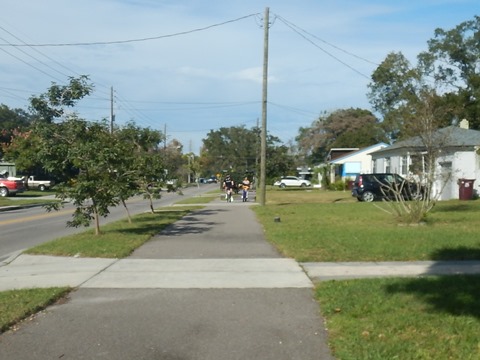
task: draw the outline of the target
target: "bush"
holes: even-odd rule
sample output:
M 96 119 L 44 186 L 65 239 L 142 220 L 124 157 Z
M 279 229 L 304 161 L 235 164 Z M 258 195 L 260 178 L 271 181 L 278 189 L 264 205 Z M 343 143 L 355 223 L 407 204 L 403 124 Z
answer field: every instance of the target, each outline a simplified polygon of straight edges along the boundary
M 342 180 L 338 180 L 333 183 L 330 183 L 327 187 L 328 190 L 343 191 L 347 190 L 348 188 L 348 183 Z

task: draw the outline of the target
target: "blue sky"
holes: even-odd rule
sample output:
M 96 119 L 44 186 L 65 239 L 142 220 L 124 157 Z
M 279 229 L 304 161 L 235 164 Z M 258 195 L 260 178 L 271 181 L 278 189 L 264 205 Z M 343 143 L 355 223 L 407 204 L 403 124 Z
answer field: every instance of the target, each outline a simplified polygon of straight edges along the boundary
M 0 102 L 10 107 L 27 109 L 30 96 L 45 92 L 52 82 L 65 83 L 69 76 L 88 75 L 95 86 L 94 94 L 80 102 L 74 111 L 90 121 L 110 117 L 110 87 L 114 88 L 114 110 L 118 124 L 133 120 L 140 126 L 166 131 L 168 140 L 177 139 L 184 145 L 184 152 L 197 152 L 208 132 L 222 127 L 239 126 L 253 127 L 261 119 L 263 48 L 263 17 L 267 6 L 270 11 L 269 48 L 268 131 L 286 143 L 295 138 L 300 127 L 308 126 L 322 113 L 350 107 L 371 108 L 366 96 L 370 76 L 380 62 L 392 51 L 400 51 L 414 63 L 417 54 L 427 49 L 427 41 L 433 37 L 435 28 L 450 29 L 480 13 L 479 0 L 296 0 L 272 0 L 268 3 L 256 0 L 209 1 L 189 0 L 42 0 L 4 1 L 0 15 Z M 12 44 L 32 44 L 48 46 L 12 46 Z M 95 45 L 77 45 L 97 42 L 103 43 Z

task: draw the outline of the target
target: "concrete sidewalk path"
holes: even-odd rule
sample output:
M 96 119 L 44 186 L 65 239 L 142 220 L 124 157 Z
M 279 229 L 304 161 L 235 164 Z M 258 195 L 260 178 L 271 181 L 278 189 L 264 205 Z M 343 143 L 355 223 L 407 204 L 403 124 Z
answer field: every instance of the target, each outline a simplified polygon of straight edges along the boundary
M 252 288 L 312 288 L 312 283 L 297 263 L 291 259 L 275 259 L 269 258 L 247 259 L 101 259 L 21 255 L 8 265 L 0 268 L 0 291 L 40 287 L 61 287 L 117 289 L 126 288 L 134 289 L 149 288 L 186 289 L 235 288 L 239 289 Z

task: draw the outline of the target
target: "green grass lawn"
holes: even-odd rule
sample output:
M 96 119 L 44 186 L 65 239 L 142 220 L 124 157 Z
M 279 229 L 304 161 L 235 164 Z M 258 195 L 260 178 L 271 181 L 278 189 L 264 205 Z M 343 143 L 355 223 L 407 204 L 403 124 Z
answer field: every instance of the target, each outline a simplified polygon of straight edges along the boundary
M 369 359 L 373 360 L 396 359 L 446 360 L 453 359 L 480 359 L 480 301 L 478 296 L 480 287 L 480 276 L 443 276 L 439 277 L 391 279 L 392 278 L 331 281 L 318 284 L 316 288 L 316 297 L 320 304 L 322 314 L 326 320 L 325 326 L 328 330 L 329 345 L 337 359 Z
M 359 202 L 352 198 L 348 192 L 325 192 L 317 190 L 308 192 L 295 192 L 273 191 L 268 193 L 267 207 L 252 207 L 266 230 L 266 237 L 286 256 L 294 258 L 301 262 L 364 261 L 457 260 L 480 259 L 480 238 L 477 230 L 480 226 L 480 201 L 453 201 L 439 202 L 428 216 L 424 225 L 406 226 L 401 224 L 391 215 L 379 209 L 387 205 L 383 203 L 367 203 Z M 275 217 L 280 217 L 280 222 L 273 221 Z

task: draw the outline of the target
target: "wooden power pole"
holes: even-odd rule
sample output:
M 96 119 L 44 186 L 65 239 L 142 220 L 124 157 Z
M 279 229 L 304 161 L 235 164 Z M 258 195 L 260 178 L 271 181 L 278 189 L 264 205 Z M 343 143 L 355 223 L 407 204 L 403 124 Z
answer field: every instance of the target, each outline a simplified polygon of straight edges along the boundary
M 259 197 L 260 205 L 264 206 L 266 202 L 266 151 L 267 145 L 266 141 L 267 135 L 267 102 L 268 68 L 268 47 L 269 39 L 268 41 L 269 33 L 269 9 L 268 6 L 265 10 L 264 23 L 264 47 L 263 70 L 263 80 L 262 103 L 262 119 L 261 138 L 260 161 Z

